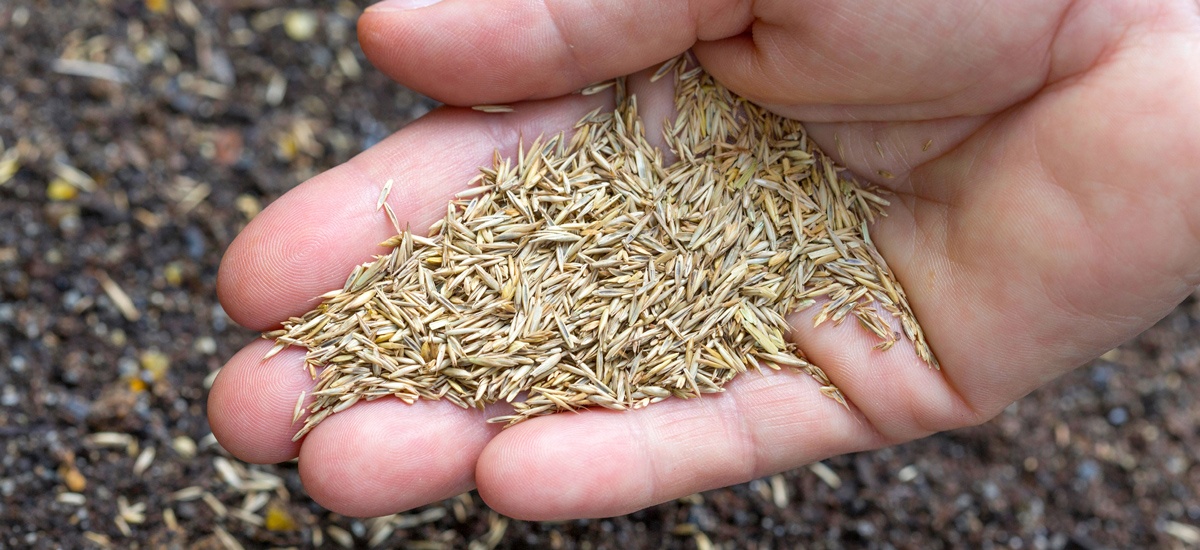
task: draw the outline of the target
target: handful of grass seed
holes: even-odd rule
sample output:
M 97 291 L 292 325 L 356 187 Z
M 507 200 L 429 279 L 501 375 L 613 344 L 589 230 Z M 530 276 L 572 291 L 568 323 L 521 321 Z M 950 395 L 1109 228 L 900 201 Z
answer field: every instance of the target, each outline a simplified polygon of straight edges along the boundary
M 824 373 L 785 339 L 785 315 L 825 301 L 814 322 L 839 323 L 850 317 L 877 336 L 884 351 L 901 338 L 880 313 L 894 316 L 922 359 L 936 368 L 936 362 L 896 280 L 870 239 L 867 226 L 887 203 L 878 193 L 841 176 L 831 161 L 809 141 L 800 123 L 770 113 L 729 91 L 681 57 L 663 66 L 655 77 L 675 76 L 677 117 L 663 132 L 677 160 L 669 162 L 645 139 L 635 97 L 626 93 L 623 79 L 615 81 L 617 108 L 611 112 L 595 111 L 580 120 L 570 138 L 559 135 L 522 149 L 515 163 L 501 157 L 449 205 L 444 219 L 430 226 L 427 238 L 403 231 L 385 243 L 393 252 L 354 269 L 343 288 L 326 294 L 320 307 L 264 336 L 278 341 L 270 356 L 289 344 L 307 348 L 306 366 L 317 381 L 300 438 L 325 418 L 360 401 L 395 396 L 410 404 L 418 399 L 445 399 L 465 408 L 510 401 L 514 413 L 490 421 L 514 423 L 534 416 L 595 406 L 621 410 L 638 408 L 666 399 L 722 391 L 723 383 L 750 369 L 787 367 L 808 373 L 821 383 L 824 395 L 846 403 Z

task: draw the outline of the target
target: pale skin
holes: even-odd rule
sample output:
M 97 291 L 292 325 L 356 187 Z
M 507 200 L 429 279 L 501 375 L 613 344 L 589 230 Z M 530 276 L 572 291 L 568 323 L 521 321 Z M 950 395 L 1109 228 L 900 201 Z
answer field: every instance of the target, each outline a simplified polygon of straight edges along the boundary
M 443 214 L 445 202 L 499 151 L 514 153 L 518 138 L 566 130 L 580 115 L 611 98 L 568 95 L 591 82 L 640 71 L 691 48 L 701 63 L 730 89 L 804 122 L 814 140 L 857 174 L 896 193 L 888 216 L 870 229 L 897 274 L 943 366 L 934 372 L 901 345 L 885 353 L 873 350 L 874 338 L 853 323 L 812 329 L 810 311 L 794 315 L 792 338 L 848 397 L 849 410 L 820 395 L 812 378 L 785 372 L 740 376 L 722 394 L 689 400 L 672 399 L 635 412 L 591 411 L 538 418 L 503 431 L 483 420 L 499 411 L 465 411 L 443 401 L 404 405 L 395 398 L 360 404 L 327 419 L 301 442 L 291 442 L 294 398 L 313 385 L 297 349 L 260 362 L 271 343 L 255 341 L 229 361 L 212 388 L 209 413 L 213 431 L 227 450 L 249 462 L 274 463 L 300 456 L 299 470 L 310 496 L 333 511 L 355 516 L 388 515 L 475 489 L 498 512 L 521 519 L 542 520 L 618 515 L 705 489 L 730 485 L 847 452 L 878 448 L 985 421 L 1022 396 L 1139 333 L 1164 316 L 1200 283 L 1200 4 L 1194 0 L 875 1 L 871 0 L 605 0 L 448 0 L 412 10 L 385 3 L 365 12 L 358 27 L 363 48 L 376 66 L 407 86 L 452 105 L 513 104 L 514 114 L 485 114 L 457 107 L 440 108 L 350 161 L 295 188 L 256 217 L 226 252 L 219 278 L 220 300 L 232 319 L 261 331 L 314 307 L 314 297 L 340 285 L 353 266 L 370 258 L 393 230 L 375 206 L 383 181 L 396 179 L 389 201 L 403 223 L 423 228 Z M 644 75 L 632 79 L 653 134 L 668 111 L 670 89 L 648 83 Z

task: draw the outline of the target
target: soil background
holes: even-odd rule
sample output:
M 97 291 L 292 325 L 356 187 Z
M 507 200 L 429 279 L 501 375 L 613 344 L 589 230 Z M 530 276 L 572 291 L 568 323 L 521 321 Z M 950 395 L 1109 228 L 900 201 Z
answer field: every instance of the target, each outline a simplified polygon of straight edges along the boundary
M 109 0 L 63 1 L 0 0 L 0 530 L 0 548 L 259 548 L 263 547 L 554 548 L 1136 548 L 1200 547 L 1200 301 L 1194 296 L 1141 337 L 1025 398 L 985 425 L 938 435 L 896 448 L 833 458 L 819 465 L 663 504 L 628 516 L 590 521 L 531 523 L 503 519 L 472 493 L 392 517 L 359 520 L 331 514 L 305 497 L 294 464 L 249 467 L 229 458 L 212 438 L 205 418 L 206 386 L 223 361 L 256 335 L 233 324 L 216 301 L 214 284 L 221 253 L 255 213 L 289 188 L 347 159 L 435 107 L 434 103 L 396 85 L 367 65 L 356 43 L 354 25 L 364 3 L 260 0 Z

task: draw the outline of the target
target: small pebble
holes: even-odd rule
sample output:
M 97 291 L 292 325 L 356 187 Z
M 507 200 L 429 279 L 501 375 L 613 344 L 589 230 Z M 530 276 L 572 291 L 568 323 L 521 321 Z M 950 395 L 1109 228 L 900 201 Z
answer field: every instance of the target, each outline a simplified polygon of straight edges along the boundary
M 285 15 L 283 24 L 285 32 L 290 39 L 300 42 L 307 41 L 313 38 L 316 32 L 319 22 L 316 14 L 307 10 L 291 10 Z
M 183 269 L 181 264 L 178 262 L 169 262 L 164 268 L 163 273 L 164 277 L 168 283 L 173 286 L 179 286 L 182 282 Z
M 205 355 L 213 355 L 217 350 L 217 345 L 214 339 L 208 336 L 204 336 L 197 339 L 194 344 L 194 350 L 198 353 Z
M 186 251 L 190 257 L 198 260 L 203 258 L 207 250 L 207 243 L 204 235 L 198 227 L 190 225 L 184 229 L 183 235 Z
M 20 403 L 21 397 L 14 386 L 6 385 L 0 395 L 0 406 L 13 407 Z
M 57 178 L 49 183 L 47 190 L 47 197 L 53 201 L 65 201 L 73 199 L 78 196 L 78 189 L 61 178 Z
M 166 355 L 156 350 L 150 350 L 143 352 L 140 356 L 140 362 L 142 369 L 148 373 L 154 381 L 161 380 L 165 375 L 170 365 L 170 360 Z
M 148 11 L 158 14 L 162 14 L 166 12 L 169 6 L 168 2 L 165 0 L 145 0 L 145 5 Z
M 1107 416 L 1109 422 L 1114 426 L 1121 426 L 1129 420 L 1129 412 L 1123 407 L 1117 407 L 1110 410 Z
M 1088 459 L 1080 463 L 1077 468 L 1077 476 L 1085 482 L 1090 482 L 1097 478 L 1100 474 L 1100 466 L 1093 460 Z
M 1001 492 L 998 486 L 993 481 L 985 481 L 982 486 L 982 492 L 985 499 L 990 502 L 995 502 L 1000 498 Z
M 77 468 L 72 465 L 63 474 L 64 481 L 70 491 L 78 493 L 84 490 L 87 486 L 87 482 L 86 478 Z
M 856 532 L 862 537 L 869 540 L 873 538 L 877 531 L 874 525 L 866 521 L 859 521 L 855 528 Z

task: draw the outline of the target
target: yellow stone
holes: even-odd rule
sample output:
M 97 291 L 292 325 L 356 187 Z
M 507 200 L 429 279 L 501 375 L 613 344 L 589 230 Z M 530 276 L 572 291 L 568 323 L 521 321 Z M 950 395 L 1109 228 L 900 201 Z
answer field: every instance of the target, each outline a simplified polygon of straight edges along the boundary
M 287 510 L 277 502 L 273 502 L 268 505 L 264 522 L 264 526 L 270 531 L 276 532 L 291 531 L 295 530 L 297 526 L 295 521 Z
M 83 491 L 87 485 L 87 481 L 84 475 L 75 467 L 71 465 L 64 473 L 63 477 L 65 483 L 70 491 L 78 493 Z
M 168 357 L 164 354 L 156 350 L 150 350 L 142 353 L 140 357 L 140 362 L 143 369 L 150 374 L 154 380 L 161 380 L 165 375 L 170 363 Z
M 182 282 L 182 268 L 179 262 L 169 262 L 164 268 L 164 277 L 168 283 L 173 286 L 179 286 Z
M 53 201 L 65 201 L 73 199 L 78 196 L 78 189 L 62 178 L 56 178 L 50 182 L 47 188 L 47 197 Z
M 277 155 L 281 160 L 288 161 L 295 159 L 299 151 L 299 146 L 293 135 L 289 133 L 280 133 L 275 142 Z

